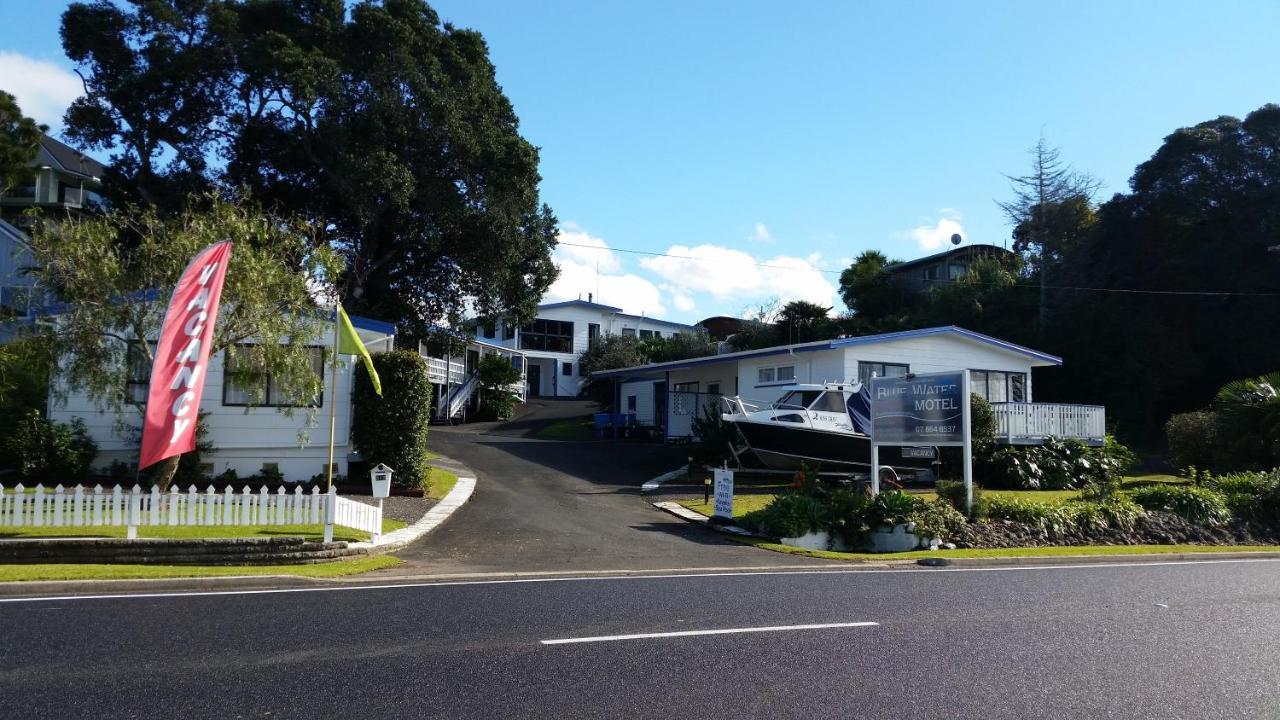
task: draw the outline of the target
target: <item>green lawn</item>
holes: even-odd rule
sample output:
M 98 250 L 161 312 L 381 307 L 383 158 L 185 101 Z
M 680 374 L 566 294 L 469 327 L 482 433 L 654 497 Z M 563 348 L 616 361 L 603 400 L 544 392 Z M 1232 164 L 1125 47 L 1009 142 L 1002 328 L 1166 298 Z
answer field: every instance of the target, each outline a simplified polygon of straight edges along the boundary
M 299 537 L 315 540 L 322 540 L 324 527 L 320 524 L 307 525 L 231 526 L 138 526 L 138 535 L 143 538 L 182 538 Z M 122 526 L 58 527 L 20 527 L 6 526 L 0 528 L 0 538 L 81 537 L 104 537 L 125 538 L 128 529 Z M 334 525 L 334 540 L 353 542 L 370 540 L 368 533 L 341 526 Z M 406 526 L 403 521 L 383 518 L 383 533 L 388 533 Z
M 401 564 L 400 559 L 387 555 L 376 555 L 355 559 L 308 565 L 252 566 L 196 566 L 63 564 L 0 565 L 0 582 L 64 580 L 152 579 L 193 577 L 286 575 L 303 577 L 328 578 L 355 574 L 392 567 Z
M 594 439 L 594 426 L 592 417 L 559 420 L 541 429 L 533 436 L 540 439 L 559 440 L 570 440 L 577 441 Z
M 423 483 L 423 488 L 429 498 L 440 500 L 452 490 L 458 479 L 457 475 L 441 468 L 431 467 Z
M 1077 490 L 987 490 L 983 489 L 982 494 L 987 497 L 997 497 L 1018 499 L 1050 504 L 1058 504 L 1079 498 L 1081 492 Z M 765 507 L 772 501 L 774 494 L 767 493 L 735 494 L 734 503 L 734 516 L 739 517 L 757 509 Z M 1152 474 L 1139 476 L 1127 476 L 1123 483 L 1124 488 L 1133 488 L 1157 484 L 1187 484 L 1187 480 L 1170 475 Z M 711 515 L 713 507 L 712 503 L 703 503 L 701 498 L 678 501 L 684 507 L 706 515 Z M 936 500 L 937 494 L 931 490 L 908 490 L 908 492 L 928 501 Z M 757 489 L 764 488 L 776 488 L 780 491 L 787 486 L 775 484 L 766 486 L 749 486 Z

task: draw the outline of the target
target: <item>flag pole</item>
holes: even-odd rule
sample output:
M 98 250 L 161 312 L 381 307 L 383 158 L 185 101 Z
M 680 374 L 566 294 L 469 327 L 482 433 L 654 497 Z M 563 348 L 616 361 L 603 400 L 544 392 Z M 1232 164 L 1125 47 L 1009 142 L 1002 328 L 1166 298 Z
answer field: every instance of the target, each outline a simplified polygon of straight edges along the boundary
M 338 360 L 340 315 L 340 303 L 335 300 L 331 378 L 331 389 L 329 401 L 329 416 L 330 424 L 327 473 L 327 490 L 332 490 L 333 486 L 334 448 L 334 437 L 336 429 L 336 416 L 335 412 L 337 391 L 336 374 Z

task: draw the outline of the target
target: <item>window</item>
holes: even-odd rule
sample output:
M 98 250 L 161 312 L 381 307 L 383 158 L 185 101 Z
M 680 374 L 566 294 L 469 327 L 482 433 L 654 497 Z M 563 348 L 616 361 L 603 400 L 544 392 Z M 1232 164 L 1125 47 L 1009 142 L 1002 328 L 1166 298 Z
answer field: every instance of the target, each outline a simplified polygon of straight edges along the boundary
M 859 361 L 859 381 L 863 383 L 868 383 L 871 377 L 901 377 L 909 374 L 909 366 L 905 364 L 900 364 Z
M 637 408 L 637 396 L 633 395 L 627 395 L 627 412 L 635 412 Z
M 960 279 L 967 271 L 969 269 L 963 264 L 952 264 L 948 266 L 949 279 L 953 281 Z
M 654 338 L 655 332 L 651 330 L 640 329 L 639 332 L 639 337 L 642 339 L 649 339 Z
M 562 362 L 562 376 L 573 376 L 573 362 Z
M 318 396 L 310 398 L 300 397 L 300 393 L 284 386 L 267 372 L 249 372 L 237 382 L 232 376 L 240 370 L 240 364 L 248 362 L 248 345 L 238 345 L 224 352 L 223 406 L 243 406 L 256 405 L 268 407 L 323 407 L 323 392 Z M 308 346 L 306 349 L 310 358 L 313 372 L 322 382 L 324 375 L 325 348 L 318 346 Z
M 926 281 L 935 281 L 939 279 L 939 268 L 936 264 L 923 269 L 923 276 Z
M 125 358 L 128 365 L 128 374 L 126 380 L 126 386 L 125 401 L 134 404 L 145 404 L 148 398 L 150 376 L 152 368 L 138 341 L 129 341 Z M 156 345 L 151 343 L 153 353 Z
M 599 338 L 600 332 L 600 325 L 595 323 L 590 323 L 588 326 L 588 347 L 591 348 L 595 346 Z
M 674 384 L 674 392 L 691 393 L 697 393 L 699 390 L 699 382 L 686 382 L 682 383 L 678 383 Z
M 846 412 L 844 401 L 843 394 L 838 392 L 824 392 L 816 403 L 809 407 L 811 410 L 827 412 L 843 413 Z
M 707 393 L 713 395 L 720 395 L 720 383 L 716 382 L 717 383 L 708 383 L 707 389 Z
M 484 339 L 485 338 L 497 338 L 496 321 L 489 320 L 484 322 L 482 329 Z
M 808 408 L 818 397 L 821 391 L 811 390 L 796 390 L 788 393 L 781 398 L 777 404 L 780 406 Z
M 537 319 L 522 329 L 520 337 L 520 347 L 524 349 L 568 353 L 573 352 L 574 322 L 541 319 Z
M 775 368 L 770 367 L 766 368 L 759 368 L 757 382 L 761 384 L 767 383 L 771 383 L 775 381 Z
M 774 383 L 795 383 L 795 365 L 782 366 L 759 368 L 757 372 L 757 384 L 762 385 Z
M 1016 372 L 971 370 L 970 375 L 971 392 L 980 396 L 993 403 L 1008 402 L 1026 402 L 1026 374 Z
M 776 373 L 777 382 L 786 382 L 795 380 L 795 366 L 782 366 L 777 368 Z
M 502 340 L 512 340 L 515 336 L 515 323 L 510 320 L 504 320 L 502 324 Z
M 624 328 L 622 331 L 622 337 L 636 337 L 636 330 L 633 328 Z

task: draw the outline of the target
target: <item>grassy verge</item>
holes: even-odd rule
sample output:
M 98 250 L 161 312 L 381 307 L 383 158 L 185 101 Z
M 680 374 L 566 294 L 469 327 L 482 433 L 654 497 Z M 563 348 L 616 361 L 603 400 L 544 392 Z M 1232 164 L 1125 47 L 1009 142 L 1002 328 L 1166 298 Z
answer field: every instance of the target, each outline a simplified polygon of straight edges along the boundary
M 452 490 L 458 479 L 458 475 L 440 468 L 430 467 L 427 476 L 423 482 L 423 489 L 427 497 L 438 500 L 443 498 Z
M 141 526 L 137 529 L 140 538 L 208 539 L 257 537 L 301 537 L 314 540 L 322 540 L 324 528 L 321 524 L 308 525 L 232 526 Z M 119 526 L 62 527 L 8 527 L 0 528 L 0 538 L 10 538 L 112 537 L 123 538 L 127 535 L 127 527 Z M 334 525 L 334 540 L 351 542 L 368 541 L 369 533 Z M 388 533 L 406 526 L 402 521 L 383 518 L 383 532 Z
M 593 417 L 564 419 L 557 421 L 541 429 L 535 433 L 534 437 L 541 439 L 558 440 L 590 440 L 594 438 L 594 430 Z
M 1007 548 L 963 549 L 936 551 L 923 550 L 894 553 L 861 553 L 815 550 L 785 545 L 757 538 L 750 538 L 729 535 L 731 539 L 771 551 L 823 559 L 856 561 L 875 560 L 913 560 L 923 558 L 974 558 L 1041 557 L 1164 554 L 1280 551 L 1280 546 L 1266 545 L 1216 546 L 1192 545 L 1069 546 Z
M 308 565 L 260 566 L 172 566 L 150 565 L 62 564 L 0 565 L 0 582 L 66 580 L 152 579 L 196 577 L 289 575 L 300 577 L 329 578 L 355 574 L 396 566 L 402 562 L 398 559 L 384 554 L 355 559 Z
M 983 496 L 1016 499 L 1048 504 L 1060 504 L 1080 498 L 1080 490 L 1012 490 L 982 489 Z M 765 507 L 772 501 L 774 494 L 764 493 L 739 494 L 734 497 L 734 516 L 739 517 L 751 511 Z M 1188 484 L 1187 480 L 1170 475 L 1153 474 L 1138 476 L 1128 476 L 1122 483 L 1122 488 L 1129 489 L 1159 484 Z M 678 501 L 682 506 L 710 516 L 713 508 L 711 503 L 702 503 L 700 498 Z M 930 490 L 908 490 L 908 492 L 928 501 L 937 499 L 936 493 Z M 786 485 L 771 485 L 762 487 L 776 488 L 778 493 L 785 491 Z

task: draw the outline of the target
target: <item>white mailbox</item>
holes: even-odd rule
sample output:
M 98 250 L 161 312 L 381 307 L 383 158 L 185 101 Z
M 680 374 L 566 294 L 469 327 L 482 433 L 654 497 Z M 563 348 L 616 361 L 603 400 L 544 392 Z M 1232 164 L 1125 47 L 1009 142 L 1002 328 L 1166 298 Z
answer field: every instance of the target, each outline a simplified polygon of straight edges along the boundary
M 370 475 L 372 484 L 372 496 L 379 499 L 388 497 L 390 489 L 393 470 L 385 465 L 380 463 L 370 471 Z

